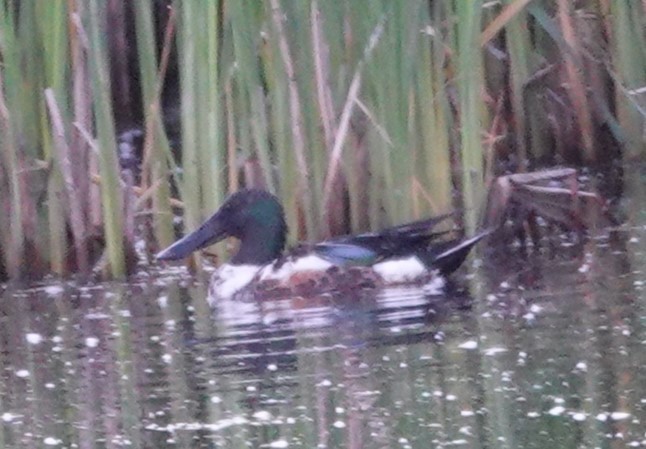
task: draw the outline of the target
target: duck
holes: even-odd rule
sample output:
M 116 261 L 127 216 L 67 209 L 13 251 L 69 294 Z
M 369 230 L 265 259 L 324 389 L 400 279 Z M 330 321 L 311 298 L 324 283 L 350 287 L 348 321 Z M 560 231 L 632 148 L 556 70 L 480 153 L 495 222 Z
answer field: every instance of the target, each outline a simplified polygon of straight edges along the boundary
M 336 237 L 316 243 L 300 243 L 285 253 L 287 229 L 283 208 L 276 196 L 262 189 L 244 189 L 231 194 L 216 212 L 195 230 L 158 253 L 155 258 L 160 261 L 171 261 L 185 258 L 194 252 L 231 237 L 239 240 L 238 250 L 228 262 L 221 264 L 213 274 L 209 286 L 208 302 L 212 306 L 220 300 L 318 295 L 330 293 L 356 293 L 360 291 L 381 289 L 393 286 L 418 286 L 434 290 L 443 287 L 445 278 L 462 264 L 472 247 L 488 233 L 481 232 L 468 239 L 453 236 L 454 232 L 436 230 L 439 224 L 453 214 L 448 214 L 416 221 L 372 232 Z

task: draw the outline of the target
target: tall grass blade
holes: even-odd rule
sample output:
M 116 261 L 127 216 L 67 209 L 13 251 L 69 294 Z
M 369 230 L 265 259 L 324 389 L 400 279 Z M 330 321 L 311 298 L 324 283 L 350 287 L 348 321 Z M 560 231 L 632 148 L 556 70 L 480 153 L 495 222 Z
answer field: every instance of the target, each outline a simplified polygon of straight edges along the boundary
M 20 128 L 20 124 L 10 110 L 19 112 L 19 93 L 21 78 L 19 71 L 21 63 L 19 43 L 16 39 L 15 20 L 15 12 L 12 8 L 12 3 L 0 2 L 0 26 L 3 30 L 2 54 L 4 63 L 0 67 L 0 128 L 2 132 L 0 138 L 3 161 L 3 177 L 6 181 L 6 202 L 3 206 L 2 215 L 9 215 L 8 224 L 9 234 L 4 234 L 3 251 L 5 259 L 5 266 L 9 276 L 16 278 L 22 274 L 25 246 L 22 206 L 25 197 L 20 176 L 20 150 L 16 131 Z
M 89 59 L 92 85 L 93 89 L 93 102 L 96 121 L 99 150 L 100 171 L 102 180 L 101 192 L 106 243 L 110 273 L 114 277 L 124 277 L 126 273 L 124 242 L 124 222 L 123 195 L 117 158 L 115 131 L 111 101 L 109 72 L 107 56 L 105 48 L 105 13 L 104 4 L 98 0 L 90 0 L 88 4 L 87 21 L 87 29 L 90 46 Z
M 137 47 L 139 58 L 140 79 L 145 110 L 145 125 L 144 156 L 142 167 L 142 188 L 146 190 L 146 185 L 155 183 L 159 180 L 163 180 L 154 191 L 152 202 L 153 216 L 153 225 L 155 240 L 161 247 L 170 244 L 174 237 L 172 222 L 172 212 L 170 206 L 170 184 L 165 181 L 168 176 L 168 169 L 167 156 L 170 152 L 169 140 L 163 127 L 161 112 L 161 95 L 165 73 L 162 67 L 158 72 L 157 49 L 153 18 L 153 5 L 150 0 L 136 1 L 135 8 L 137 31 Z M 168 36 L 168 28 L 166 35 L 170 38 L 165 40 L 163 50 L 167 62 L 172 33 Z M 167 27 L 174 28 L 175 9 L 171 9 Z
M 465 220 L 468 233 L 474 234 L 477 221 L 477 206 L 482 199 L 483 183 L 483 162 L 481 142 L 481 131 L 483 127 L 483 111 L 482 94 L 484 87 L 482 57 L 479 46 L 482 11 L 482 0 L 468 2 L 456 2 L 455 6 L 456 10 L 457 45 L 456 49 L 458 74 L 458 86 L 460 109 L 460 115 L 462 194 L 465 210 Z
M 305 152 L 305 137 L 301 119 L 302 113 L 301 99 L 296 81 L 295 69 L 283 22 L 283 13 L 278 0 L 270 0 L 272 18 L 283 64 L 288 81 L 288 86 L 292 141 L 299 174 L 299 184 L 298 189 L 308 236 L 317 236 L 319 231 L 314 218 L 314 205 L 310 197 L 307 193 L 310 188 L 310 172 Z
M 643 130 L 646 119 L 646 95 L 643 88 L 646 84 L 646 37 L 644 33 L 644 22 L 646 18 L 646 8 L 638 2 L 620 2 L 610 1 L 610 9 L 612 22 L 611 37 L 613 67 L 616 71 L 617 77 L 616 99 L 618 119 L 627 136 L 627 154 L 630 159 L 636 159 L 646 154 L 646 142 L 643 137 Z

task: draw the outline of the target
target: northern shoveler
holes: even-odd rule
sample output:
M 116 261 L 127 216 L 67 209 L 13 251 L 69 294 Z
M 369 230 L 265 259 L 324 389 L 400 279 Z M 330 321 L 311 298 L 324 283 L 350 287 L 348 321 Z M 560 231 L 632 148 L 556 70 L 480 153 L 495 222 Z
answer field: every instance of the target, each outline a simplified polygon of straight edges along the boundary
M 287 230 L 282 206 L 274 195 L 262 190 L 248 189 L 232 194 L 215 214 L 194 231 L 157 254 L 157 260 L 174 260 L 184 258 L 194 251 L 208 246 L 231 236 L 240 240 L 238 252 L 215 272 L 211 280 L 208 299 L 211 304 L 219 299 L 237 299 L 249 296 L 286 297 L 290 295 L 312 295 L 340 291 L 354 292 L 363 289 L 406 284 L 443 286 L 443 277 L 457 269 L 475 243 L 485 236 L 486 232 L 466 240 L 450 237 L 448 232 L 433 232 L 433 228 L 451 214 L 393 227 L 377 232 L 339 237 L 314 244 L 303 244 L 283 254 Z

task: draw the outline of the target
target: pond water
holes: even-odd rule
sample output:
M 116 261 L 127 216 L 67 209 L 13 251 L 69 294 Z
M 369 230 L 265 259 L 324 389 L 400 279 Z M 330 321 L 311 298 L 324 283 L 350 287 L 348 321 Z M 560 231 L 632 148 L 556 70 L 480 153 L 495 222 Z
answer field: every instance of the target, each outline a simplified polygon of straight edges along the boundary
M 24 290 L 5 290 L 0 299 L 0 448 L 118 448 L 211 448 L 215 447 L 304 448 L 418 448 L 441 447 L 490 448 L 617 448 L 646 446 L 646 214 L 642 201 L 631 200 L 625 223 L 614 229 L 602 229 L 581 245 L 571 245 L 572 237 L 557 238 L 557 245 L 531 250 L 525 257 L 515 247 L 494 255 L 481 253 L 466 264 L 445 296 L 429 296 L 415 289 L 393 289 L 373 295 L 243 303 L 221 303 L 212 314 L 205 303 L 207 278 L 192 279 L 179 268 L 140 275 L 127 284 L 105 284 L 84 287 L 68 283 L 43 284 Z

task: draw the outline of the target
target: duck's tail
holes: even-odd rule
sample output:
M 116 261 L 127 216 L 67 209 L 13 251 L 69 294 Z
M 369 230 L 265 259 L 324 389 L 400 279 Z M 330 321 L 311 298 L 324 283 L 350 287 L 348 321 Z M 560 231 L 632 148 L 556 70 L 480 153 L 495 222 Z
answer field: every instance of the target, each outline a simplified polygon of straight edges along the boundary
M 485 230 L 466 240 L 456 239 L 429 246 L 423 253 L 418 255 L 428 267 L 439 270 L 442 275 L 448 275 L 458 269 L 465 259 L 474 245 L 491 233 L 491 230 Z

